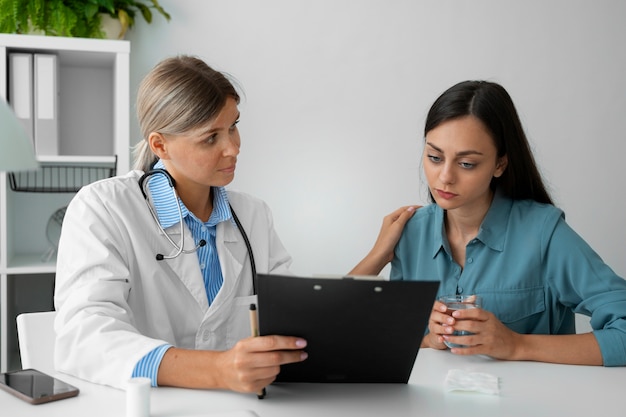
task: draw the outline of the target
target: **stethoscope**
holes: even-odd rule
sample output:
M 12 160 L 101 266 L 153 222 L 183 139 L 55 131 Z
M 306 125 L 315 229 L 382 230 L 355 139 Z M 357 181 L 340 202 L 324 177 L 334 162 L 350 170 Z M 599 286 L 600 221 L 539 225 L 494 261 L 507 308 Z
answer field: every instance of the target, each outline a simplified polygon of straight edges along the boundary
M 200 248 L 206 245 L 207 242 L 203 239 L 191 250 L 185 250 L 184 247 L 185 238 L 182 211 L 177 193 L 175 187 L 175 179 L 164 169 L 156 168 L 148 171 L 141 176 L 139 180 L 139 186 L 152 216 L 159 229 L 163 234 L 171 245 L 176 249 L 176 253 L 172 255 L 165 255 L 158 252 L 155 257 L 157 261 L 176 258 L 182 254 L 189 254 L 194 253 Z M 179 216 L 179 220 L 181 240 L 178 244 L 169 236 L 162 226 L 154 209 L 150 203 L 145 188 L 145 182 L 151 175 L 164 175 L 172 191 L 172 195 L 176 202 Z M 229 207 L 236 225 L 242 236 L 246 246 L 250 261 L 252 276 L 253 294 L 256 294 L 256 266 L 251 245 L 247 235 L 239 219 L 229 202 Z

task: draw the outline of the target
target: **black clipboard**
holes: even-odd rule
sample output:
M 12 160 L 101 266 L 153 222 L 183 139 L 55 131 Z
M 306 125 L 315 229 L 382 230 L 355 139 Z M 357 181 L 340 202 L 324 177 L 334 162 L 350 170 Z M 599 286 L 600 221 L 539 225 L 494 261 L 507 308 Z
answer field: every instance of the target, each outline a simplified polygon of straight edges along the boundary
M 307 341 L 308 358 L 301 363 L 283 365 L 275 382 L 387 383 L 407 383 L 409 378 L 425 332 L 439 285 L 439 281 L 394 281 L 351 278 L 310 278 L 289 276 L 258 274 L 257 283 L 258 301 L 259 335 L 277 334 L 304 337 Z

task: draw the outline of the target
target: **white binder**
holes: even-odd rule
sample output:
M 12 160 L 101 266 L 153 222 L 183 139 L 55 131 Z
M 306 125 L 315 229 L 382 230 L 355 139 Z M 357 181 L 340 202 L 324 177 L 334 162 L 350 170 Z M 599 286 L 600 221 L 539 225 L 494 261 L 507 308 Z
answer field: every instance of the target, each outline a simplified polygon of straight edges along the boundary
M 35 151 L 38 156 L 43 155 L 59 155 L 59 150 L 58 97 L 58 79 L 57 56 L 53 54 L 41 54 L 35 53 L 34 58 L 34 134 Z
M 34 138 L 33 77 L 33 54 L 29 53 L 9 53 L 9 91 L 8 100 L 17 118 L 23 126 L 29 137 Z

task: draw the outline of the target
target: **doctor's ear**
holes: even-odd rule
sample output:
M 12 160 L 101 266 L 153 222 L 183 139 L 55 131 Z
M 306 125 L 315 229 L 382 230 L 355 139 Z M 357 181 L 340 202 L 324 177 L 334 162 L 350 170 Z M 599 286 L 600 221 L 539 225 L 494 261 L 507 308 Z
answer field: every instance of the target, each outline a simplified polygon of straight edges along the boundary
M 164 160 L 168 159 L 167 147 L 167 143 L 165 137 L 161 133 L 155 132 L 151 132 L 148 138 L 148 142 L 151 149 L 154 154 L 160 159 Z

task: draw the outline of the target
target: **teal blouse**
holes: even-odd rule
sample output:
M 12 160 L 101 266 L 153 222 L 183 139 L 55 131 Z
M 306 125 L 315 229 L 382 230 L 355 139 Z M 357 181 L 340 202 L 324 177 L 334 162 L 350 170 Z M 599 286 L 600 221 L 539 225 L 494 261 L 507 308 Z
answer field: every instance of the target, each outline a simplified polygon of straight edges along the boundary
M 483 297 L 483 308 L 493 313 L 510 329 L 522 334 L 575 334 L 575 312 L 591 316 L 591 325 L 601 350 L 605 366 L 626 366 L 626 281 L 617 275 L 565 221 L 563 212 L 554 206 L 527 200 L 512 200 L 497 193 L 476 237 L 466 247 L 466 256 L 464 270 L 453 260 L 445 232 L 444 211 L 435 204 L 420 208 L 409 221 L 396 248 L 390 274 L 390 280 L 440 280 L 439 294 L 477 294 Z

